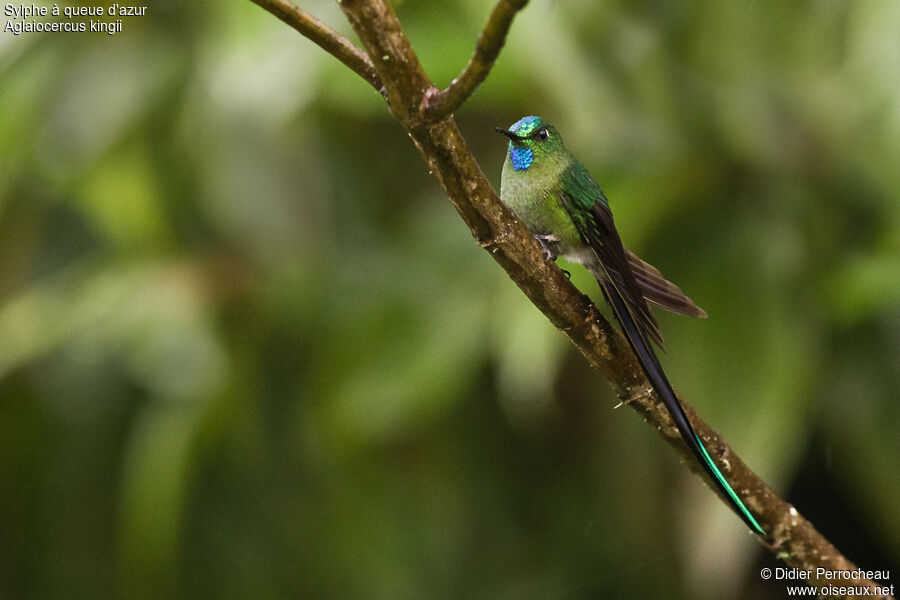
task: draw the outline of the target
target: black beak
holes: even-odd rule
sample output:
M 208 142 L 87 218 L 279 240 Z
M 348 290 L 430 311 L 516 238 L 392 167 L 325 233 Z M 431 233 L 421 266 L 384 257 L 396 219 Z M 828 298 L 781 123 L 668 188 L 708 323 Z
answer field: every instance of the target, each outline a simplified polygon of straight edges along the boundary
M 519 141 L 524 139 L 512 132 L 499 127 L 495 127 L 495 131 L 505 136 L 511 140 L 515 141 Z

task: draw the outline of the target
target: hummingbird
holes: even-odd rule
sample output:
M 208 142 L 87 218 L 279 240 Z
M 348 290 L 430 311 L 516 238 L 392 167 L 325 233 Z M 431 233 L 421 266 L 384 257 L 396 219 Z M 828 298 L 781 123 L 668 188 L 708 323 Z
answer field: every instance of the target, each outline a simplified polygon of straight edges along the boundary
M 540 245 L 548 262 L 561 256 L 572 262 L 582 264 L 596 279 L 646 377 L 664 404 L 682 438 L 717 488 L 750 529 L 761 536 L 765 532 L 720 471 L 692 426 L 665 373 L 652 346 L 651 341 L 664 351 L 663 339 L 648 302 L 674 313 L 703 319 L 708 315 L 675 285 L 664 278 L 660 271 L 625 248 L 616 228 L 606 195 L 584 166 L 569 152 L 556 128 L 538 116 L 525 116 L 507 129 L 494 128 L 509 139 L 508 148 L 502 171 L 500 199 L 526 225 Z

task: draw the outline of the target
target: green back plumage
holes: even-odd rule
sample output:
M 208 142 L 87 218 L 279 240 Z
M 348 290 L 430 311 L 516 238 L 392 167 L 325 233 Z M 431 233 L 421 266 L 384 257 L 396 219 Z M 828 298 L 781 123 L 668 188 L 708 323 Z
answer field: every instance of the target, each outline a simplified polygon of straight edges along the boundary
M 590 175 L 586 168 L 577 159 L 573 157 L 569 166 L 562 174 L 560 182 L 562 192 L 569 198 L 571 205 L 569 212 L 572 218 L 591 224 L 594 205 L 599 204 L 605 208 L 609 209 L 609 202 L 599 185 Z

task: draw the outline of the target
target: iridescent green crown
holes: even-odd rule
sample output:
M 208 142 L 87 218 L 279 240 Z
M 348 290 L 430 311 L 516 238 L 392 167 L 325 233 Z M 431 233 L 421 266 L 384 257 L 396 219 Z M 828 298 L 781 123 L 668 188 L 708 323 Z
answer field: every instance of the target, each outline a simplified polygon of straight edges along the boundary
M 528 137 L 544 123 L 541 118 L 537 116 L 527 116 L 522 118 L 511 126 L 509 130 L 521 137 Z

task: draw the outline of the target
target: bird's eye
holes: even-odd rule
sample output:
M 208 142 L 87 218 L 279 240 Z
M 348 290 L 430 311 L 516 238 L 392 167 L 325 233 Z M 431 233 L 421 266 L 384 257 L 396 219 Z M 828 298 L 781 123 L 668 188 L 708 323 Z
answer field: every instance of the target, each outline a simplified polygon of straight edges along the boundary
M 546 128 L 542 128 L 538 130 L 537 134 L 537 138 L 541 141 L 546 141 L 549 137 L 549 133 L 547 129 Z

